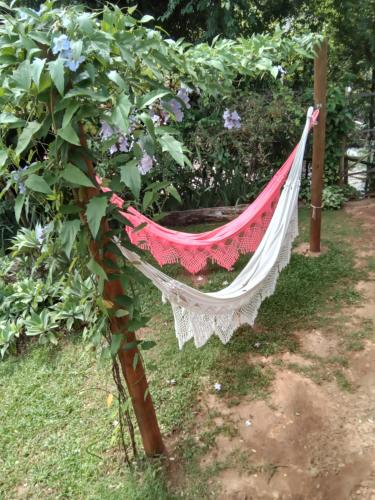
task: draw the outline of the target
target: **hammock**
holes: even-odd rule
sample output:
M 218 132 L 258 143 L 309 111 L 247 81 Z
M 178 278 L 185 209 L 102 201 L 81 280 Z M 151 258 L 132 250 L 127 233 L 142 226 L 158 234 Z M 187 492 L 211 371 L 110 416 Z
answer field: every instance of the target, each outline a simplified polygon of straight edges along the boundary
M 227 343 L 237 328 L 243 324 L 253 325 L 259 308 L 263 300 L 273 294 L 279 273 L 288 263 L 290 258 L 292 243 L 298 233 L 298 196 L 304 151 L 309 131 L 316 120 L 319 111 L 313 112 L 313 108 L 309 108 L 305 127 L 295 153 L 294 160 L 270 224 L 259 246 L 245 267 L 229 286 L 217 292 L 205 293 L 173 279 L 140 258 L 137 254 L 117 243 L 123 255 L 161 290 L 163 297 L 171 303 L 175 322 L 175 329 L 180 348 L 193 337 L 196 347 L 202 347 L 212 335 L 216 334 L 223 343 Z
M 159 265 L 179 263 L 192 274 L 198 273 L 206 266 L 208 258 L 229 271 L 241 255 L 255 252 L 267 229 L 277 204 L 281 190 L 289 172 L 297 151 L 297 145 L 289 157 L 252 204 L 245 211 L 232 221 L 214 230 L 198 234 L 174 231 L 163 227 L 146 217 L 132 207 L 119 213 L 134 226 L 125 228 L 132 243 L 142 249 L 150 251 Z M 121 209 L 125 203 L 120 197 L 114 194 L 110 201 Z M 100 185 L 101 181 L 98 177 L 98 182 L 104 192 L 111 190 Z M 133 230 L 142 224 L 146 225 L 139 230 Z

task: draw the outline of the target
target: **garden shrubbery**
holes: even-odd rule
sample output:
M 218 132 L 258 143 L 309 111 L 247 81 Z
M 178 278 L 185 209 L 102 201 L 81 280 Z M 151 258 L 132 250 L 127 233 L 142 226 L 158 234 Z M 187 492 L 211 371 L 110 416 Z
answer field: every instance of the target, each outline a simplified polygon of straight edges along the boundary
M 19 351 L 27 337 L 37 337 L 41 343 L 50 342 L 56 344 L 59 337 L 69 332 L 77 331 L 85 337 L 100 340 L 105 320 L 100 318 L 94 277 L 80 269 L 73 270 L 74 262 L 69 264 L 55 238 L 56 232 L 52 224 L 45 227 L 37 225 L 35 229 L 22 228 L 11 242 L 10 253 L 0 259 L 0 359 L 7 353 Z
M 155 178 L 171 181 L 177 188 L 183 200 L 183 208 L 193 208 L 237 204 L 253 200 L 264 185 L 280 167 L 287 158 L 298 140 L 308 104 L 307 99 L 281 84 L 271 87 L 260 93 L 249 89 L 239 89 L 226 99 L 213 99 L 209 101 L 192 97 L 192 107 L 187 113 L 184 121 L 181 126 L 185 144 L 190 151 L 191 167 L 179 167 L 165 155 L 154 170 Z M 239 113 L 240 121 L 239 128 L 226 128 L 224 115 L 226 111 Z M 178 208 L 178 204 L 171 200 L 166 208 Z

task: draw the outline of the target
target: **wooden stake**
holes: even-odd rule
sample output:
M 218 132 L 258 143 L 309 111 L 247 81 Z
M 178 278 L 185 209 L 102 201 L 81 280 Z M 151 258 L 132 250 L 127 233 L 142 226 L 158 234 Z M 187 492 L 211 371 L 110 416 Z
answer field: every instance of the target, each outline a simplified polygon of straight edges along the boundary
M 127 386 L 141 435 L 145 453 L 150 457 L 159 456 L 166 453 L 149 389 L 140 352 L 136 344 L 136 336 L 134 332 L 128 332 L 127 325 L 127 316 L 119 318 L 111 317 L 110 326 L 112 334 L 122 333 L 123 341 L 118 353 L 123 375 Z M 116 298 L 125 295 L 120 281 L 116 279 L 110 279 L 104 283 L 103 298 L 116 304 Z M 105 270 L 109 277 L 115 270 L 106 264 L 112 260 L 115 269 L 116 256 L 107 250 L 102 259 L 97 250 L 96 242 L 92 242 L 90 249 L 92 255 Z M 95 173 L 93 164 L 89 157 L 84 157 L 91 180 L 95 183 Z M 95 188 L 84 188 L 85 203 L 100 192 Z M 80 125 L 80 141 L 83 148 L 87 148 L 86 140 L 82 125 Z M 109 226 L 107 221 L 104 217 L 101 226 L 103 233 L 109 231 Z M 124 346 L 131 343 L 135 346 L 131 349 L 125 350 Z M 107 241 L 101 241 L 101 247 L 105 248 Z
M 314 104 L 320 111 L 317 124 L 313 130 L 313 146 L 312 169 L 311 192 L 311 208 L 310 231 L 310 252 L 320 252 L 321 226 L 321 211 L 323 184 L 325 147 L 326 113 L 327 74 L 328 50 L 328 44 L 326 39 L 318 49 L 316 57 L 314 61 Z

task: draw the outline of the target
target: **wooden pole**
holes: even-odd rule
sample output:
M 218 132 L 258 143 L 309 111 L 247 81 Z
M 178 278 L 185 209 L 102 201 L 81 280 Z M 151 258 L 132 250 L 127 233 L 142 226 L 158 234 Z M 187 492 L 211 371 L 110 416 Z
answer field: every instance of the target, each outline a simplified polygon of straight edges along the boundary
M 144 450 L 147 456 L 152 457 L 159 456 L 166 453 L 152 399 L 149 391 L 148 384 L 140 352 L 136 344 L 136 336 L 134 332 L 129 332 L 127 328 L 127 316 L 119 318 L 112 317 L 110 321 L 111 334 L 123 334 L 123 340 L 118 353 L 122 371 L 132 403 L 142 439 Z M 92 242 L 90 249 L 92 255 L 105 270 L 109 278 L 115 273 L 116 263 L 116 256 L 106 249 L 102 258 L 98 251 L 96 242 Z M 103 298 L 112 302 L 116 309 L 116 298 L 125 295 L 121 282 L 116 278 L 105 281 L 103 292 Z M 94 196 L 100 193 L 94 188 L 84 188 L 83 193 L 86 204 Z M 90 178 L 95 184 L 95 173 L 92 161 L 85 155 L 85 160 Z M 82 125 L 80 125 L 80 141 L 83 148 L 87 148 L 86 140 Z M 103 233 L 109 231 L 108 221 L 104 217 L 101 224 Z M 104 240 L 99 245 L 105 249 L 108 242 Z M 130 349 L 125 349 L 126 344 L 135 345 Z M 113 266 L 107 264 L 112 262 Z
M 325 39 L 317 50 L 316 56 L 314 62 L 314 106 L 320 110 L 317 124 L 314 128 L 313 133 L 313 146 L 312 169 L 311 192 L 311 208 L 310 231 L 310 252 L 320 252 L 321 224 L 321 212 L 324 168 L 325 146 L 326 114 L 327 73 L 328 51 L 328 43 Z
M 142 439 L 144 450 L 147 456 L 152 457 L 159 456 L 166 453 L 162 438 L 149 388 L 141 356 L 138 348 L 136 345 L 136 336 L 134 332 L 127 332 L 127 317 L 119 318 L 112 317 L 111 320 L 111 333 L 122 333 L 124 337 L 124 341 L 118 352 L 118 357 L 120 361 L 122 372 L 127 386 Z M 123 291 L 121 283 L 117 280 L 105 281 L 103 297 L 108 300 L 115 303 L 116 298 L 123 295 Z M 112 260 L 114 257 L 109 251 L 105 255 L 106 260 Z M 135 346 L 130 349 L 125 349 L 126 344 L 131 344 Z

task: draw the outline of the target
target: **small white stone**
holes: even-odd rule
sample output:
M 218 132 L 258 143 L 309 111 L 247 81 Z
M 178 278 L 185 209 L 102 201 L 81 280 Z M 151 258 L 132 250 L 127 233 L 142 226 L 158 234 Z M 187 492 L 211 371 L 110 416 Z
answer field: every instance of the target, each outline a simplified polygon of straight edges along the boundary
M 222 386 L 221 384 L 217 382 L 217 383 L 214 384 L 214 387 L 216 391 L 221 391 Z
M 245 426 L 248 427 L 249 427 L 253 424 L 252 423 L 250 420 L 246 420 L 245 422 Z

